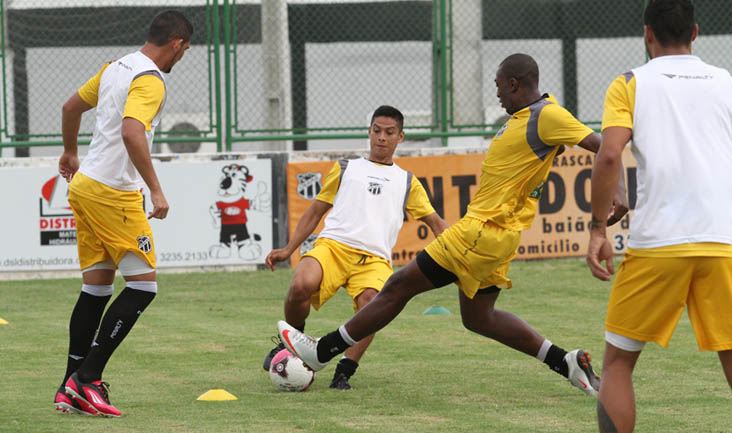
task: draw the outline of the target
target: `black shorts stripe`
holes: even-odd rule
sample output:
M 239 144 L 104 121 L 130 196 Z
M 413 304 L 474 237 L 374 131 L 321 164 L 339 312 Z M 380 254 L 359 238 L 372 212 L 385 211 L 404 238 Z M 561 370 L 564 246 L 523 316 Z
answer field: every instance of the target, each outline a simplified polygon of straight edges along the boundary
M 445 286 L 458 280 L 456 275 L 440 266 L 430 255 L 423 250 L 416 255 L 416 261 L 422 273 L 428 278 L 435 288 L 439 288 Z

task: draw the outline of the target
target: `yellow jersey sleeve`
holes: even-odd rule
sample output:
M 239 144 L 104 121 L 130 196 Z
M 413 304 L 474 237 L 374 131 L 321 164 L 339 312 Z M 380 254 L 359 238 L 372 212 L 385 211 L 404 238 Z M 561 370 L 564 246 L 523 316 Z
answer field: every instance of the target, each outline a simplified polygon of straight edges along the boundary
M 333 166 L 327 176 L 319 193 L 315 199 L 332 205 L 335 199 L 340 182 L 341 174 L 341 164 L 337 161 Z
M 138 120 L 145 126 L 146 130 L 150 130 L 152 121 L 158 112 L 162 103 L 165 93 L 165 86 L 161 78 L 150 74 L 146 74 L 135 78 L 130 85 L 128 95 L 123 114 L 123 118 L 130 117 Z
M 85 102 L 94 107 L 96 107 L 98 100 L 98 91 L 100 83 L 101 77 L 105 69 L 109 66 L 111 62 L 109 62 L 104 64 L 97 74 L 88 80 L 82 87 L 78 89 L 78 94 Z
M 552 103 L 544 107 L 540 113 L 537 126 L 539 138 L 546 144 L 550 146 L 558 146 L 560 145 L 573 146 L 577 144 L 594 131 L 579 121 L 567 110 L 556 103 Z
M 636 85 L 636 80 L 632 73 L 628 72 L 618 77 L 611 83 L 606 92 L 602 122 L 602 130 L 611 127 L 625 127 L 632 130 Z
M 410 190 L 406 205 L 406 210 L 413 218 L 418 219 L 428 216 L 435 212 L 435 211 L 421 182 L 416 176 L 412 176 Z

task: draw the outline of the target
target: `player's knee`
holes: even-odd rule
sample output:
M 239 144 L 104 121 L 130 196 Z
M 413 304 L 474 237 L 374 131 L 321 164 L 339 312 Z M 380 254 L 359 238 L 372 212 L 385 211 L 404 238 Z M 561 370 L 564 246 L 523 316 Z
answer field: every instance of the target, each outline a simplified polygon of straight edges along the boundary
M 391 276 L 384 285 L 379 293 L 380 299 L 383 298 L 390 301 L 397 302 L 404 302 L 411 298 L 409 291 L 403 289 L 403 278 L 396 273 Z
M 379 292 L 374 289 L 367 289 L 358 296 L 357 301 L 360 304 L 365 305 L 370 302 L 375 298 L 378 293 Z
M 304 281 L 299 279 L 295 279 L 292 283 L 289 290 L 287 298 L 288 302 L 305 302 L 309 301 L 310 297 L 317 291 L 317 287 L 313 288 L 311 285 Z
M 462 314 L 462 320 L 463 326 L 470 331 L 484 336 L 491 337 L 496 329 L 494 310 L 488 310 L 479 315 L 473 314 Z

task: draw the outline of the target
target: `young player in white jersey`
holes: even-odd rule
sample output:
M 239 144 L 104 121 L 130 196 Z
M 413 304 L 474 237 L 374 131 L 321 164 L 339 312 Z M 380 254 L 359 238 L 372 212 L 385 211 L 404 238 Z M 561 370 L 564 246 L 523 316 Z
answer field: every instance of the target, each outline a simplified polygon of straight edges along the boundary
M 608 282 L 613 271 L 612 252 L 602 219 L 608 209 L 624 147 L 632 139 L 632 151 L 638 163 L 638 201 L 630 229 L 629 248 L 620 266 L 610 297 L 606 321 L 606 347 L 603 363 L 603 378 L 598 403 L 598 419 L 600 432 L 632 432 L 635 425 L 635 403 L 631 372 L 646 342 L 653 340 L 665 348 L 686 305 L 696 335 L 699 349 L 718 352 L 728 382 L 732 388 L 732 207 L 732 80 L 728 71 L 707 64 L 691 54 L 691 45 L 698 33 L 691 0 L 651 0 L 644 11 L 645 41 L 651 61 L 618 77 L 607 90 L 603 119 L 603 141 L 592 177 L 592 226 L 587 261 L 594 276 Z
M 272 250 L 266 258 L 267 265 L 273 270 L 276 263 L 286 260 L 315 229 L 325 213 L 330 210 L 313 249 L 306 253 L 297 267 L 285 303 L 285 320 L 296 328 L 303 331 L 311 306 L 317 310 L 343 286 L 353 299 L 354 311 L 358 311 L 372 300 L 392 273 L 391 253 L 406 213 L 428 225 L 436 236 L 448 226 L 435 211 L 420 181 L 394 163 L 392 158 L 397 146 L 404 139 L 403 114 L 391 106 L 380 106 L 373 114 L 369 129 L 370 151 L 368 159 L 342 160 L 335 163 L 317 197 L 304 213 L 285 248 Z M 330 387 L 337 389 L 350 389 L 349 379 L 355 372 L 360 360 L 373 338 L 373 333 L 348 350 L 337 366 Z M 273 356 L 285 346 L 280 342 L 265 358 L 263 368 L 268 371 Z
M 62 118 L 64 151 L 59 161 L 59 172 L 70 182 L 68 199 L 76 219 L 78 252 L 83 281 L 81 293 L 72 313 L 69 327 L 70 339 L 66 373 L 54 399 L 56 410 L 81 414 L 119 417 L 122 413 L 110 403 L 106 383 L 102 381 L 102 373 L 110 357 L 157 293 L 154 246 L 148 218 L 165 219 L 169 208 L 151 161 L 150 152 L 154 134 L 165 104 L 166 90 L 162 72 L 168 73 L 189 47 L 193 26 L 179 11 L 164 11 L 152 20 L 145 45 L 139 50 L 107 64 L 64 104 Z M 88 154 L 79 166 L 77 140 L 82 114 L 96 106 L 96 124 Z M 112 296 L 116 268 L 126 280 L 126 286 L 102 316 L 106 305 Z M 141 190 L 143 182 L 149 187 L 153 209 L 148 216 L 144 214 Z

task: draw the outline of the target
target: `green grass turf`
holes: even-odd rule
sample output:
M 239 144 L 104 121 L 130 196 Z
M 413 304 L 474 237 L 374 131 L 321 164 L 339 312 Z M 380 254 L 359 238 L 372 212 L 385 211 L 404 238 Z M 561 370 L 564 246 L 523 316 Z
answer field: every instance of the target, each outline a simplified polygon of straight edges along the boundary
M 596 432 L 596 402 L 534 359 L 462 328 L 455 285 L 417 296 L 389 326 L 379 333 L 352 380 L 353 391 L 328 390 L 334 367 L 330 366 L 320 373 L 307 393 L 278 393 L 261 367 L 262 358 L 270 350 L 292 271 L 274 271 L 160 275 L 160 293 L 106 367 L 104 380 L 111 382 L 111 401 L 124 413 L 121 419 L 107 419 L 57 413 L 51 402 L 65 370 L 68 320 L 80 288 L 79 280 L 61 280 L 0 282 L 0 314 L 10 325 L 0 325 L 0 432 L 564 432 Z M 684 315 L 668 350 L 650 343 L 639 360 L 635 377 L 639 432 L 732 432 L 732 397 L 715 353 L 698 352 L 689 321 Z M 604 316 L 610 285 L 593 279 L 581 259 L 513 263 L 510 274 L 515 287 L 499 296 L 498 307 L 518 314 L 556 344 L 568 350 L 580 347 L 590 351 L 597 371 L 601 370 Z M 342 292 L 309 318 L 306 330 L 318 336 L 335 329 L 353 314 L 350 299 Z M 196 401 L 197 396 L 212 388 L 224 388 L 238 397 L 238 401 L 212 402 Z M 444 306 L 452 315 L 422 315 L 429 306 Z

